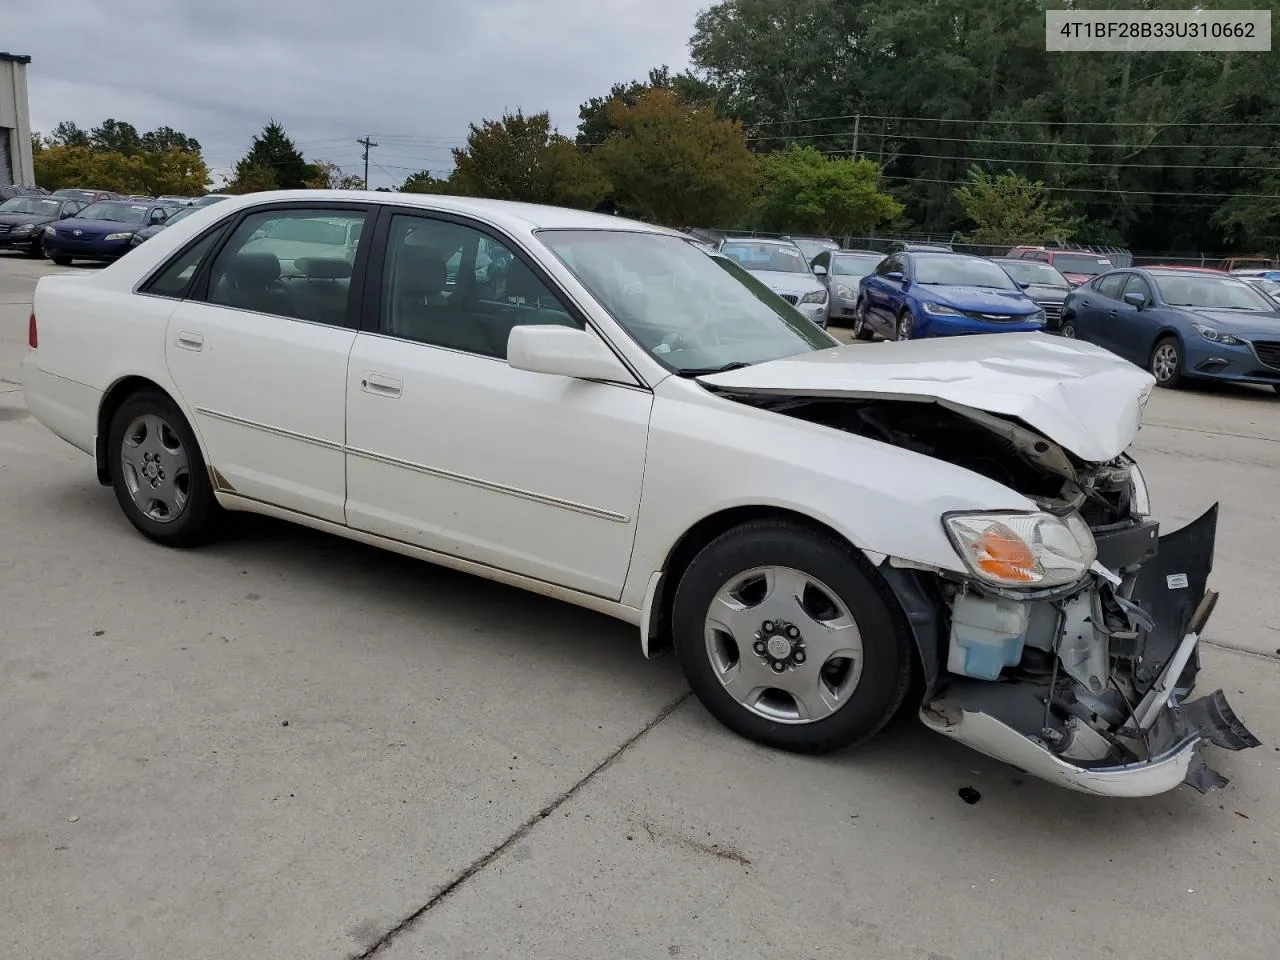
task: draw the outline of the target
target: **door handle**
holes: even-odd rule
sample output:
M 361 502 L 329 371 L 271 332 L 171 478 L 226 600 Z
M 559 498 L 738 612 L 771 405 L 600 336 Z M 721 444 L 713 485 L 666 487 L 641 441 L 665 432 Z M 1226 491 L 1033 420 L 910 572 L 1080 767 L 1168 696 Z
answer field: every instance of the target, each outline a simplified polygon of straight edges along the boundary
M 185 331 L 180 331 L 175 338 L 175 344 L 180 348 L 193 351 L 199 351 L 203 349 L 204 339 L 201 334 Z
M 402 381 L 396 378 L 374 373 L 368 373 L 361 379 L 361 387 L 363 391 L 372 395 L 389 398 L 397 398 L 401 396 L 402 390 Z

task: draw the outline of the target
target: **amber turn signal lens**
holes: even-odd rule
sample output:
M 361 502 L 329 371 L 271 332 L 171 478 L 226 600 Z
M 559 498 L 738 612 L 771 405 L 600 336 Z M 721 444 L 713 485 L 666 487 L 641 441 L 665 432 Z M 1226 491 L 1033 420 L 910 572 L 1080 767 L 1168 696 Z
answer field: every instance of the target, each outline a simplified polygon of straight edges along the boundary
M 984 572 L 1003 581 L 1030 583 L 1041 579 L 1037 560 L 1027 544 L 1007 527 L 1000 524 L 994 524 L 981 534 L 973 544 L 972 551 L 977 566 Z

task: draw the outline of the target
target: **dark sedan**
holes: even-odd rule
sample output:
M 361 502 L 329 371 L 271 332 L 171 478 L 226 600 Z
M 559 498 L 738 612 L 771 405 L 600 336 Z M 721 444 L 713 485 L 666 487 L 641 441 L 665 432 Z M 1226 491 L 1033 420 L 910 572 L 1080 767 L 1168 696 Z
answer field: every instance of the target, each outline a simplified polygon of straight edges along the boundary
M 1065 302 L 1061 334 L 1095 343 L 1149 370 L 1160 386 L 1175 387 L 1185 380 L 1208 379 L 1267 385 L 1280 392 L 1280 309 L 1246 281 L 1228 275 L 1174 268 L 1112 270 L 1075 289 Z
M 107 200 L 89 204 L 76 217 L 45 227 L 43 242 L 46 255 L 58 265 L 70 265 L 75 259 L 105 262 L 119 258 L 132 249 L 133 236 L 147 227 L 167 221 L 176 208 L 167 205 L 119 200 Z
M 45 227 L 52 223 L 75 215 L 86 205 L 81 201 L 62 198 L 38 196 L 20 196 L 0 203 L 0 249 L 18 250 L 33 256 L 40 256 L 42 252 L 42 240 Z
M 171 225 L 199 211 L 200 207 L 189 205 L 179 209 L 169 217 L 165 221 L 147 226 L 135 233 L 131 241 L 131 246 L 137 246 L 154 236 Z
M 1064 301 L 1072 289 L 1070 282 L 1054 267 L 1046 263 L 1029 260 L 1006 258 L 992 258 L 1045 312 L 1046 321 L 1045 330 L 1057 331 L 1060 326 Z

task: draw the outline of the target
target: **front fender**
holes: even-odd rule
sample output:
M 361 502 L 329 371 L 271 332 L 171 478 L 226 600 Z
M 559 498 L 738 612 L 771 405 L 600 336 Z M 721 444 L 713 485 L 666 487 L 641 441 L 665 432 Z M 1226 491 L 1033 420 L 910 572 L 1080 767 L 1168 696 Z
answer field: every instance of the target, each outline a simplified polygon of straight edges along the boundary
M 621 602 L 640 608 L 653 573 L 662 571 L 674 547 L 693 526 L 718 513 L 744 507 L 774 508 L 803 515 L 837 532 L 870 556 L 874 565 L 887 556 L 927 567 L 964 573 L 966 568 L 945 534 L 940 517 L 951 510 L 1037 510 L 1032 501 L 999 483 L 965 469 L 923 455 L 720 397 L 689 380 L 673 377 L 663 381 L 656 390 L 633 557 Z

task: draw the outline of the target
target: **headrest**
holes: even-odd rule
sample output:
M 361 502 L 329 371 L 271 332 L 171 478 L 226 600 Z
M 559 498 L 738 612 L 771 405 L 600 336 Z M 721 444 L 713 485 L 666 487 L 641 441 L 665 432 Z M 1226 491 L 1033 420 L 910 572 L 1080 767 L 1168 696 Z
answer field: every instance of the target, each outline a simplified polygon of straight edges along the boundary
M 351 277 L 353 265 L 344 259 L 336 258 L 307 257 L 294 260 L 294 268 L 306 278 L 330 280 L 345 279 Z
M 280 264 L 277 256 L 269 252 L 258 252 L 256 253 L 240 253 L 231 260 L 226 269 L 226 276 L 238 284 L 247 284 L 264 285 L 277 281 L 280 277 Z
M 447 269 L 446 264 L 437 251 L 426 247 L 415 247 L 405 246 L 401 251 L 396 263 L 397 285 L 403 293 L 416 295 L 420 290 L 430 294 L 438 293 L 444 288 L 447 277 Z

